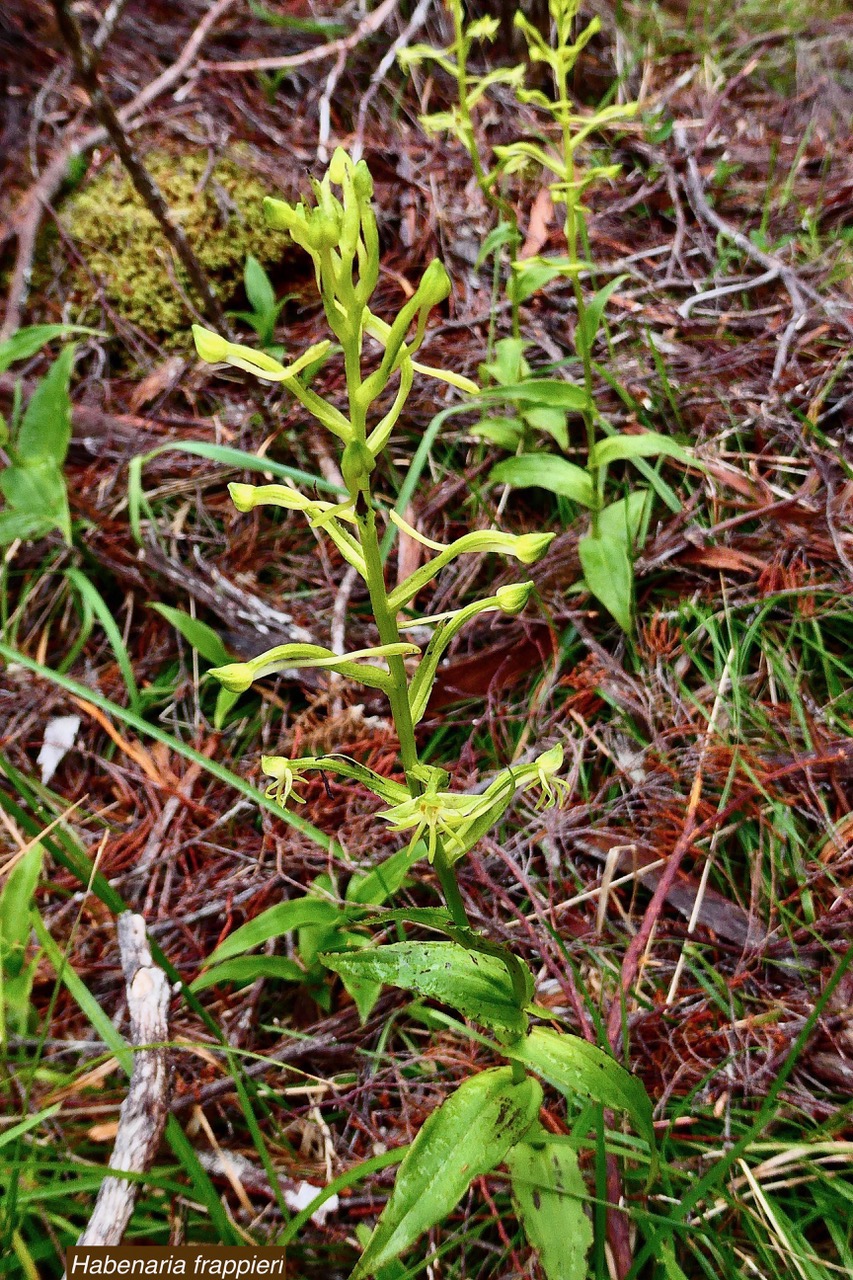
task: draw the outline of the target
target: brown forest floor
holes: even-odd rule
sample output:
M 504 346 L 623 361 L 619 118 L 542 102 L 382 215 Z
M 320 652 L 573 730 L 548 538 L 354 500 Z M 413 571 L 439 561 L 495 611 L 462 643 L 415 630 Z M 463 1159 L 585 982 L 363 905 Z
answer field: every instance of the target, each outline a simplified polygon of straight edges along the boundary
M 603 276 L 628 273 L 608 307 L 612 346 L 604 361 L 630 402 L 601 381 L 600 401 L 615 426 L 652 425 L 697 448 L 706 476 L 665 473 L 684 501 L 677 515 L 659 506 L 637 565 L 638 633 L 629 643 L 588 597 L 572 595 L 581 525 L 536 489 L 515 493 L 499 514 L 500 491 L 483 485 L 490 460 L 458 427 L 441 439 L 413 506 L 420 529 L 445 541 L 476 521 L 560 533 L 535 575 L 543 604 L 538 616 L 466 631 L 442 674 L 423 730 L 460 789 L 528 743 L 566 742 L 574 790 L 566 805 L 541 817 L 518 809 L 502 843 L 487 838 L 462 870 L 462 887 L 476 923 L 494 939 L 513 941 L 541 976 L 539 999 L 572 1020 L 571 983 L 583 984 L 606 1017 L 622 961 L 667 855 L 682 837 L 686 798 L 701 772 L 697 826 L 626 1011 L 631 1061 L 670 1124 L 672 1098 L 693 1098 L 705 1117 L 761 1101 L 851 935 L 853 765 L 850 595 L 853 560 L 851 404 L 853 154 L 847 136 L 853 91 L 832 50 L 853 39 L 853 18 L 844 11 L 757 31 L 735 6 L 715 44 L 676 7 L 651 17 L 628 10 L 619 39 L 607 4 L 604 30 L 578 70 L 579 99 L 595 103 L 612 76 L 614 48 L 626 62 L 628 88 L 677 126 L 661 141 L 630 127 L 612 145 L 623 175 L 590 196 L 589 249 Z M 56 669 L 81 628 L 63 570 L 75 563 L 96 583 L 123 634 L 148 718 L 197 751 L 258 782 L 260 750 L 282 745 L 301 754 L 332 747 L 387 771 L 396 746 L 383 706 L 344 686 L 331 700 L 324 681 L 277 682 L 235 731 L 215 733 L 192 653 L 151 603 L 195 609 L 241 657 L 270 645 L 257 631 L 269 604 L 328 644 L 343 568 L 302 525 L 237 515 L 229 504 L 221 467 L 168 450 L 146 465 L 143 482 L 157 520 L 143 519 L 144 551 L 134 543 L 127 512 L 128 465 L 136 454 L 185 440 L 217 441 L 331 475 L 324 444 L 280 395 L 216 373 L 117 314 L 94 278 L 86 318 L 111 336 L 82 342 L 73 386 L 74 436 L 67 470 L 73 517 L 83 525 L 74 551 L 57 539 L 13 548 L 7 586 L 17 648 Z M 0 670 L 0 754 L 30 780 L 48 718 L 76 711 L 81 732 L 51 784 L 75 835 L 187 981 L 230 930 L 324 874 L 348 873 L 306 836 L 259 811 L 203 769 L 13 665 Z M 238 1049 L 285 1059 L 315 1082 L 340 1077 L 333 1094 L 290 1095 L 282 1176 L 317 1180 L 412 1136 L 422 1118 L 479 1051 L 453 1035 L 409 1027 L 388 1051 L 388 1027 L 405 1009 L 405 994 L 387 990 L 364 1028 L 346 994 L 265 984 L 205 992 L 205 1005 Z M 486 350 L 490 280 L 473 262 L 490 225 L 462 150 L 419 129 L 417 111 L 441 106 L 448 88 L 440 76 L 407 81 L 392 68 L 364 113 L 364 153 L 375 179 L 384 261 L 377 310 L 391 313 L 433 255 L 445 260 L 455 291 L 430 330 L 424 358 L 474 377 Z M 314 48 L 317 38 L 272 26 L 234 0 L 208 35 L 190 77 L 149 105 L 134 136 L 140 150 L 239 152 L 273 193 L 297 194 L 323 166 L 316 153 L 329 60 L 300 66 L 268 97 L 253 72 L 227 73 L 216 64 Z M 0 15 L 0 48 L 7 88 L 0 161 L 6 228 L 47 163 L 88 120 L 46 3 L 11 0 Z M 54 939 L 111 1018 L 124 1000 L 112 912 L 54 862 L 38 901 Z M 103 80 L 120 104 L 171 64 L 210 5 L 130 0 L 104 53 Z M 784 1106 L 814 1124 L 837 1117 L 853 1081 L 853 1027 L 843 983 L 785 1086 Z M 174 1109 L 204 1148 L 199 1108 L 223 1148 L 252 1157 L 229 1079 L 212 1053 L 175 1052 Z M 396 847 L 357 786 L 314 782 L 300 811 L 365 867 Z M 79 305 L 66 268 L 88 252 L 69 238 L 61 195 L 52 198 L 24 323 L 73 318 Z M 330 95 L 330 141 L 352 143 L 360 104 L 381 55 L 415 8 L 401 3 L 380 32 L 351 50 Z M 526 305 L 523 325 L 543 366 L 570 354 L 570 292 L 557 282 Z M 305 263 L 290 257 L 270 272 L 277 291 L 297 294 L 283 314 L 289 351 L 324 336 Z M 98 1082 L 81 1077 L 66 1100 L 93 1161 L 106 1158 L 91 1126 L 114 1118 L 124 1086 L 118 1073 Z M 114 652 L 97 623 L 68 674 L 123 705 L 128 693 Z M 560 250 L 559 226 L 544 202 L 530 182 L 513 190 L 523 224 L 543 252 Z M 358 1190 L 314 1237 L 334 1245 L 379 1205 L 387 1177 Z M 68 990 L 52 1002 L 46 1060 L 92 1032 Z M 396 447 L 402 464 L 443 402 L 422 383 Z M 365 602 L 355 588 L 344 606 L 347 647 L 373 643 Z M 508 140 L 519 127 L 496 96 L 479 121 L 490 143 Z M 725 227 L 765 247 L 786 269 L 753 288 L 768 266 L 746 257 Z M 190 1009 L 175 999 L 172 1036 L 198 1045 L 210 1037 Z M 705 977 L 689 966 L 669 991 L 699 895 L 693 930 Z M 430 614 L 449 607 L 475 584 L 461 575 L 422 605 Z M 53 971 L 44 963 L 33 996 L 42 1015 L 54 995 Z M 651 864 L 599 904 L 602 872 L 625 875 Z M 418 37 L 441 43 L 446 19 L 436 3 Z M 250 1219 L 214 1161 L 216 1184 L 239 1221 Z M 744 289 L 683 305 L 694 294 L 734 277 Z M 427 868 L 406 891 L 419 904 L 434 902 Z M 341 371 L 332 363 L 319 375 L 322 394 L 335 396 Z M 8 234 L 1 265 L 10 284 L 17 240 Z M 262 1180 L 245 1188 L 256 1213 L 267 1203 Z M 101 145 L 83 183 L 113 160 Z M 705 731 L 716 697 L 725 705 L 711 736 Z M 0 856 L 15 849 L 11 827 L 0 833 Z M 326 8 L 352 30 L 350 5 Z M 47 367 L 42 356 L 22 371 L 29 382 Z M 54 1095 L 44 1082 L 30 1104 L 47 1105 Z M 94 5 L 79 11 L 91 35 Z

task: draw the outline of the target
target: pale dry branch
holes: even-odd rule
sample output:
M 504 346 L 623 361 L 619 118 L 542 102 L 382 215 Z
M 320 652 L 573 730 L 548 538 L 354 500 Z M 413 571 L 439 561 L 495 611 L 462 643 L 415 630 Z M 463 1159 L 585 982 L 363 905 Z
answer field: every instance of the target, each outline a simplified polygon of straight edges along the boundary
M 384 0 L 375 10 L 366 16 L 348 36 L 292 55 L 284 55 L 243 60 L 202 62 L 200 68 L 207 71 L 234 73 L 295 69 L 331 58 L 337 58 L 350 52 L 368 37 L 378 31 L 393 11 L 397 8 L 398 0 Z
M 360 159 L 362 154 L 367 112 L 381 84 L 391 67 L 400 50 L 407 47 L 428 18 L 434 0 L 420 0 L 408 23 L 386 52 L 371 78 L 370 83 L 360 101 L 352 153 L 354 160 Z
M 121 1107 L 119 1125 L 109 1167 L 116 1171 L 138 1174 L 144 1173 L 153 1161 L 164 1129 L 169 1107 L 169 1078 L 166 1044 L 168 1037 L 168 1012 L 170 989 L 165 973 L 154 964 L 146 936 L 145 920 L 139 915 L 125 911 L 118 919 L 118 935 L 122 967 L 126 983 L 130 1018 L 130 1042 L 137 1047 L 127 1095 Z M 132 1213 L 138 1190 L 138 1182 L 108 1176 L 101 1185 L 91 1218 L 77 1245 L 102 1246 L 119 1244 Z

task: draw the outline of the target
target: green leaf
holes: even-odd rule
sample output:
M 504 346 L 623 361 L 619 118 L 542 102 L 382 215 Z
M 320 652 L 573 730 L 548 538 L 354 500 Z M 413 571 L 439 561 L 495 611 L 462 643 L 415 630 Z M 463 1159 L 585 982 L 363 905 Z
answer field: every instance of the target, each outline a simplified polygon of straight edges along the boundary
M 621 540 L 628 551 L 632 552 L 637 543 L 643 518 L 650 496 L 650 490 L 638 489 L 601 510 L 599 514 L 599 530 L 605 537 Z
M 623 537 L 589 535 L 579 540 L 578 550 L 585 581 L 590 591 L 611 614 L 626 634 L 632 631 L 633 566 Z
M 534 406 L 523 411 L 523 419 L 530 427 L 547 432 L 557 443 L 562 450 L 567 451 L 569 446 L 566 414 L 565 410 L 539 406 Z
M 514 995 L 512 982 L 505 965 L 495 957 L 470 951 L 454 942 L 397 942 L 354 954 L 323 954 L 321 958 L 324 964 L 335 972 L 403 988 L 442 1002 L 485 1026 L 521 1035 L 526 1027 L 526 1016 Z
M 484 389 L 481 393 L 482 398 L 507 400 L 513 402 L 580 412 L 589 407 L 590 401 L 584 388 L 560 379 L 533 378 L 513 384 Z
M 363 876 L 354 876 L 347 887 L 346 896 L 347 901 L 363 905 L 381 905 L 396 893 L 403 883 L 412 865 L 427 852 L 425 845 L 419 841 L 412 847 L 408 847 L 390 856 Z
M 280 981 L 293 982 L 302 982 L 305 973 L 296 962 L 286 957 L 259 955 L 236 957 L 208 969 L 190 983 L 188 989 L 195 994 L 212 986 L 228 983 L 251 983 L 261 978 L 272 978 Z
M 694 463 L 694 459 L 687 451 L 675 442 L 657 432 L 650 431 L 637 435 L 617 435 L 598 442 L 591 451 L 590 465 L 602 467 L 618 460 L 628 460 L 663 455 L 674 458 L 686 464 Z
M 627 1113 L 638 1131 L 654 1150 L 654 1131 L 652 1121 L 652 1105 L 640 1080 L 628 1072 L 608 1054 L 578 1037 L 559 1033 L 545 1027 L 534 1027 L 526 1037 L 503 1048 L 503 1052 L 533 1071 L 568 1097 L 580 1096 L 609 1108 Z
M 35 891 L 42 868 L 43 852 L 41 844 L 34 844 L 12 869 L 0 894 L 0 960 L 4 974 L 11 978 L 20 974 L 23 968 L 26 949 L 30 934 L 30 913 Z
M 209 625 L 179 609 L 157 603 L 148 606 L 163 616 L 206 661 L 213 665 L 223 665 L 231 661 L 232 657 L 218 634 Z
M 5 372 L 13 363 L 29 358 L 40 350 L 43 346 L 57 338 L 73 333 L 95 334 L 99 331 L 79 326 L 60 324 L 44 324 L 20 329 L 8 339 L 0 344 L 0 373 Z
M 21 1136 L 51 1119 L 62 1106 L 62 1102 L 53 1104 L 5 1129 L 0 1134 L 0 1149 L 15 1141 Z
M 364 917 L 362 923 L 384 927 L 388 925 L 407 922 L 423 926 L 425 928 L 445 933 L 454 927 L 451 915 L 446 908 L 430 908 L 404 907 L 384 910 Z
M 507 289 L 515 301 L 521 304 L 554 279 L 572 273 L 573 265 L 569 259 L 550 259 L 538 257 L 513 265 L 513 273 Z
M 475 263 L 475 268 L 479 269 L 490 255 L 498 251 L 505 245 L 513 241 L 518 235 L 517 229 L 510 222 L 500 221 L 484 239 Z
M 407 1280 L 408 1274 L 408 1268 L 396 1258 L 376 1272 L 376 1280 Z M 371 1233 L 369 1227 L 363 1223 L 358 1223 L 355 1228 L 356 1239 L 363 1250 L 369 1242 Z
M 69 384 L 75 356 L 75 347 L 69 346 L 62 351 L 31 396 L 18 431 L 15 443 L 16 454 L 21 461 L 27 463 L 48 460 L 60 468 L 65 460 L 71 436 L 71 406 L 69 394 Z
M 136 712 L 140 712 L 140 698 L 132 661 L 121 631 L 111 608 L 90 579 L 78 568 L 71 566 L 64 573 L 80 596 L 86 610 L 92 615 L 97 617 L 106 635 L 115 656 L 126 686 L 131 708 Z
M 342 974 L 341 980 L 345 989 L 355 1002 L 362 1025 L 366 1022 L 380 995 L 382 984 L 358 974 Z M 366 948 L 371 946 L 371 939 L 364 935 L 351 932 L 346 933 L 342 932 L 340 936 L 340 944 L 342 952 L 357 948 Z
M 50 533 L 55 526 L 56 520 L 39 515 L 34 515 L 23 512 L 6 510 L 0 513 L 0 547 L 7 546 L 16 540 L 29 541 L 34 541 Z
M 529 367 L 524 357 L 524 352 L 528 344 L 521 338 L 507 337 L 496 342 L 492 360 L 480 366 L 479 371 L 481 378 L 492 379 L 500 386 L 512 386 L 522 382 L 528 377 Z
M 347 34 L 348 26 L 330 19 L 320 19 L 302 18 L 275 11 L 255 0 L 249 0 L 249 7 L 252 13 L 270 25 L 283 28 L 289 31 L 312 35 L 324 35 L 330 37 Z
M 268 909 L 239 928 L 219 945 L 207 960 L 208 967 L 257 947 L 271 938 L 278 937 L 304 926 L 314 924 L 331 924 L 343 917 L 343 913 L 334 904 L 315 897 L 304 897 L 280 903 Z
M 579 1169 L 576 1151 L 566 1140 L 549 1141 L 549 1135 L 542 1131 L 542 1142 L 531 1142 L 529 1136 L 509 1150 L 506 1161 L 511 1177 L 512 1198 L 519 1221 L 530 1244 L 536 1249 L 547 1280 L 587 1280 L 586 1256 L 593 1240 L 592 1226 L 584 1210 L 587 1191 Z
M 276 299 L 274 291 L 268 276 L 263 267 L 253 255 L 249 254 L 246 260 L 244 271 L 244 283 L 247 296 L 252 307 L 259 317 L 275 316 L 276 308 Z
M 587 471 L 563 458 L 543 453 L 539 454 L 522 454 L 498 463 L 492 470 L 489 477 L 490 482 L 511 484 L 514 488 L 540 487 L 560 496 L 566 497 L 589 509 L 594 503 L 594 491 L 591 477 Z
M 484 1071 L 464 1081 L 442 1106 L 427 1118 L 400 1166 L 390 1198 L 350 1280 L 359 1280 L 374 1273 L 398 1256 L 431 1227 L 445 1218 L 455 1207 L 474 1178 L 487 1173 L 500 1164 L 537 1115 L 542 1099 L 541 1087 L 530 1077 L 513 1084 L 511 1067 L 502 1067 Z
M 481 419 L 470 427 L 470 435 L 487 440 L 501 448 L 514 451 L 517 447 L 523 433 L 523 424 L 517 419 L 498 418 L 489 417 Z
M 218 691 L 213 720 L 214 728 L 219 731 L 223 728 L 226 718 L 232 708 L 242 695 L 220 687 Z
M 61 470 L 51 459 L 29 461 L 22 465 L 11 465 L 0 472 L 0 488 L 11 508 L 46 519 L 55 519 L 62 512 L 66 497 L 65 481 Z
M 581 353 L 585 350 L 591 352 L 600 326 L 605 307 L 611 296 L 627 277 L 624 273 L 613 279 L 596 292 L 590 302 L 584 309 L 584 313 L 575 338 L 576 345 Z
M 60 467 L 50 460 L 38 460 L 22 465 L 11 465 L 0 471 L 0 490 L 6 498 L 10 511 L 4 511 L 0 517 L 0 529 L 5 524 L 5 530 L 0 535 L 4 541 L 8 541 L 5 535 L 35 537 L 56 528 L 60 529 L 67 543 L 71 543 L 71 526 L 65 481 Z M 33 531 L 22 535 L 20 528 L 28 528 Z

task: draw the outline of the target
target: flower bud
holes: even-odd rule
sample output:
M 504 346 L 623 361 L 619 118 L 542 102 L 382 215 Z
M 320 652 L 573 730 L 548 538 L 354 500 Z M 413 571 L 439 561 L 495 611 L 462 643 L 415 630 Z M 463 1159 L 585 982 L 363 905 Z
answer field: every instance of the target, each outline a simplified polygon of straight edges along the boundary
M 422 277 L 418 291 L 422 298 L 421 305 L 426 308 L 430 308 L 441 302 L 449 296 L 451 289 L 451 283 L 450 278 L 442 262 L 434 258 L 427 267 Z
M 355 497 L 359 491 L 366 491 L 369 486 L 369 476 L 375 465 L 375 460 L 370 450 L 364 442 L 357 440 L 352 440 L 347 445 L 343 453 L 341 461 L 341 471 L 351 497 Z
M 537 562 L 544 554 L 556 535 L 552 532 L 542 534 L 533 534 L 521 535 L 515 540 L 514 556 L 524 564 L 531 564 Z
M 318 252 L 335 247 L 339 242 L 342 226 L 342 218 L 337 212 L 330 209 L 318 209 L 313 213 L 308 226 L 307 240 L 311 248 Z
M 205 362 L 218 363 L 227 360 L 228 356 L 229 344 L 227 340 L 216 333 L 194 323 L 192 327 L 193 338 L 198 356 Z
M 217 668 L 211 668 L 209 674 L 218 680 L 230 693 L 242 693 L 248 690 L 251 686 L 255 677 L 255 673 L 251 663 L 230 663 Z
M 499 606 L 504 613 L 513 616 L 521 612 L 527 604 L 534 587 L 534 583 L 529 581 L 524 583 L 507 585 L 498 588 L 496 592 L 496 599 Z
M 355 167 L 353 173 L 353 188 L 359 201 L 369 201 L 373 198 L 374 189 L 373 180 L 365 160 L 360 160 Z
M 267 222 L 273 229 L 291 232 L 296 225 L 305 223 L 305 209 L 301 202 L 295 206 L 291 205 L 284 201 L 269 197 L 265 197 L 263 203 L 263 210 Z
M 256 504 L 255 499 L 256 486 L 244 483 L 233 482 L 228 485 L 229 492 L 232 501 L 237 510 L 244 513 L 251 511 Z

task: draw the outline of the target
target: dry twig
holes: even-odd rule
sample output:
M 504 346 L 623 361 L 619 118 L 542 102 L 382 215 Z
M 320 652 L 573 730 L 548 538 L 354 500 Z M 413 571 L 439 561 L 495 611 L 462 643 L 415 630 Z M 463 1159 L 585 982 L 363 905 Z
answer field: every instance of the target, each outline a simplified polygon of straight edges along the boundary
M 657 885 L 640 926 L 627 949 L 622 964 L 619 993 L 614 997 L 608 1018 L 607 1029 L 609 1042 L 615 1050 L 622 1036 L 623 1014 L 623 1003 L 639 971 L 642 960 L 649 945 L 662 908 L 676 880 L 683 859 L 699 835 L 697 816 L 701 801 L 706 757 L 725 696 L 730 686 L 730 668 L 736 654 L 732 648 L 728 655 L 712 710 L 707 725 L 693 782 L 687 804 L 683 829 Z
M 109 1167 L 117 1171 L 141 1174 L 147 1170 L 154 1158 L 164 1129 L 169 1107 L 168 1065 L 165 1043 L 168 1038 L 168 1011 L 170 988 L 165 973 L 154 964 L 146 937 L 145 922 L 141 916 L 125 911 L 118 919 L 118 935 L 122 966 L 126 982 L 130 1017 L 130 1041 L 137 1048 L 128 1092 L 121 1108 L 119 1125 Z M 91 1218 L 77 1245 L 102 1246 L 119 1244 L 132 1213 L 138 1190 L 138 1182 L 108 1176 L 101 1185 Z
M 108 135 L 105 128 L 101 125 L 69 139 L 52 158 L 34 185 L 24 194 L 6 227 L 0 230 L 0 244 L 13 235 L 17 241 L 17 254 L 9 285 L 5 315 L 0 334 L 0 340 L 7 338 L 20 327 L 21 313 L 27 296 L 37 236 L 43 213 L 55 196 L 66 176 L 70 162 L 106 142 Z M 191 68 L 203 43 L 217 22 L 233 4 L 235 0 L 217 0 L 201 20 L 175 62 L 145 87 L 127 104 L 115 113 L 124 130 L 130 131 L 139 124 L 138 118 L 144 108 L 175 85 Z
M 337 59 L 352 51 L 365 39 L 379 30 L 398 4 L 398 0 L 384 0 L 377 9 L 367 15 L 348 36 L 292 55 L 284 55 L 244 60 L 201 62 L 201 70 L 232 73 L 237 72 L 251 72 L 286 69 L 294 69 L 331 58 Z
M 794 335 L 802 326 L 808 312 L 807 299 L 837 319 L 848 332 L 853 332 L 853 325 L 827 304 L 826 300 L 802 280 L 792 268 L 776 256 L 765 252 L 718 214 L 708 202 L 695 156 L 687 150 L 683 130 L 677 130 L 676 135 L 679 146 L 685 155 L 686 173 L 685 185 L 690 203 L 697 217 L 734 245 L 748 258 L 764 268 L 765 274 L 750 283 L 752 287 L 779 277 L 790 297 L 793 311 L 791 319 L 780 336 L 769 386 L 771 392 L 775 389 L 786 363 Z M 729 291 L 724 284 L 721 288 L 699 296 L 705 298 Z M 690 305 L 694 305 L 698 299 L 690 299 Z
M 69 0 L 53 0 L 53 6 L 60 32 L 72 59 L 78 81 L 85 90 L 93 108 L 114 147 L 138 194 L 159 224 L 166 239 L 182 264 L 192 285 L 202 301 L 204 314 L 219 328 L 228 333 L 229 325 L 221 304 L 182 227 L 173 218 L 164 196 L 134 148 L 111 99 L 101 85 L 96 67 L 96 56 L 86 48 L 79 25 L 71 10 Z

